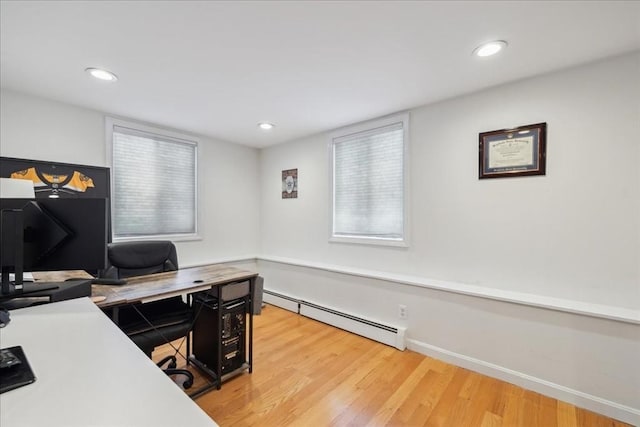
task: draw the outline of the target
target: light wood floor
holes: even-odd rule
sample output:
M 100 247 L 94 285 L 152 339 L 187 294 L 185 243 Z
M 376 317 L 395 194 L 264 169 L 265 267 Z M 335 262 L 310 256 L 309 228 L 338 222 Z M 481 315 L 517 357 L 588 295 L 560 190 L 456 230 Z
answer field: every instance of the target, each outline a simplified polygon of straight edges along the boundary
M 221 426 L 481 426 L 485 427 L 518 426 L 564 427 L 569 426 L 628 426 L 622 423 L 510 384 L 409 351 L 401 351 L 272 306 L 266 306 L 260 316 L 255 316 L 254 339 L 254 369 L 252 374 L 243 374 L 224 383 L 221 390 L 209 392 L 195 401 Z M 154 359 L 166 354 L 167 350 L 163 348 L 154 353 Z M 197 378 L 194 388 L 202 384 L 203 378 Z

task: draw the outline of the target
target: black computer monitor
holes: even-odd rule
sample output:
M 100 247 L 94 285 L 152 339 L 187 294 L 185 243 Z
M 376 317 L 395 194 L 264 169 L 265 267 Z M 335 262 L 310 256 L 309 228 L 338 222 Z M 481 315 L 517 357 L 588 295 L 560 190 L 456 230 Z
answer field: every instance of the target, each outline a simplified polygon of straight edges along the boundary
M 1 244 L 0 263 L 2 270 L 2 292 L 3 296 L 21 289 L 21 271 L 97 270 L 106 268 L 108 232 L 107 198 L 70 198 L 44 199 L 0 199 L 0 238 Z M 9 281 L 9 273 L 15 273 L 15 280 Z

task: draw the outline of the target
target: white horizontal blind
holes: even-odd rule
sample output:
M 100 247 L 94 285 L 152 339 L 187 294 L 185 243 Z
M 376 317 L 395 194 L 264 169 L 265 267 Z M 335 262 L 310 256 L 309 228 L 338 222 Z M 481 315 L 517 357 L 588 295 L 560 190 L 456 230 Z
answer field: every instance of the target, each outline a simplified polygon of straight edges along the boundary
M 403 121 L 385 126 L 332 139 L 333 140 L 334 196 L 333 235 L 390 239 L 402 239 L 404 234 L 404 136 Z
M 127 237 L 196 234 L 196 152 L 197 146 L 195 142 L 179 140 L 150 133 L 114 125 L 112 146 L 113 212 L 114 237 Z

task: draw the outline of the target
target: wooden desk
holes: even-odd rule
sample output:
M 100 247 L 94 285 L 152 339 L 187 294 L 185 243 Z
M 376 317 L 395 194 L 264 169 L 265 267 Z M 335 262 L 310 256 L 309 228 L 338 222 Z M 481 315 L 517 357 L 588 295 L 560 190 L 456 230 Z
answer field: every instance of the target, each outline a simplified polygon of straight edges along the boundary
M 222 264 L 214 264 L 205 266 L 186 268 L 175 271 L 128 278 L 126 285 L 92 285 L 92 296 L 101 299 L 96 304 L 103 309 L 114 306 L 165 299 L 173 296 L 202 291 L 234 282 L 255 279 L 258 274 Z M 62 271 L 58 272 L 34 272 L 33 275 L 36 282 L 41 281 L 53 282 L 58 281 L 64 281 L 70 278 L 92 278 L 89 274 L 83 271 Z
M 22 346 L 37 379 L 35 383 L 0 394 L 0 423 L 1 427 L 62 426 L 68 427 L 103 426 L 217 426 L 214 422 L 169 378 L 149 359 L 86 297 L 11 311 L 11 322 L 0 330 L 1 347 Z
M 102 308 L 141 302 L 150 302 L 175 296 L 203 291 L 235 282 L 249 280 L 253 284 L 258 274 L 222 264 L 188 268 L 168 272 L 134 277 L 126 279 L 128 283 L 120 286 L 106 285 L 92 285 L 92 297 L 100 296 L 106 298 L 96 304 Z
M 253 320 L 252 299 L 254 294 L 256 273 L 221 264 L 187 268 L 174 271 L 127 278 L 127 285 L 92 285 L 92 298 L 101 297 L 105 298 L 96 300 L 96 305 L 102 308 L 113 308 L 114 322 L 118 323 L 118 308 L 129 304 L 150 302 L 186 294 L 192 294 L 203 291 L 210 291 L 220 302 L 223 298 L 221 290 L 226 285 L 240 282 L 249 281 L 249 295 L 245 300 L 246 305 L 248 340 L 246 365 L 235 371 L 234 375 L 246 369 L 251 374 L 253 365 Z M 206 368 L 191 356 L 190 340 L 187 340 L 187 363 L 193 363 L 214 380 L 212 384 L 190 393 L 194 398 L 214 387 L 220 389 L 223 377 L 222 370 L 222 345 L 218 344 L 217 366 Z M 212 327 L 212 333 L 216 335 L 216 342 L 221 343 L 222 339 L 222 310 L 218 310 L 217 332 Z

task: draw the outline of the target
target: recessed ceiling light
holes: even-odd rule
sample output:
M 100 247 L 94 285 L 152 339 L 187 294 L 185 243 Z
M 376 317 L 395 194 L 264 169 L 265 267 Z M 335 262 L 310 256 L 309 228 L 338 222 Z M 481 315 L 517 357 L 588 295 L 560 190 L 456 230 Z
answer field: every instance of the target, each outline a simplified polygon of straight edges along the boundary
M 258 124 L 258 126 L 259 128 L 266 131 L 269 130 L 273 129 L 275 126 L 274 124 L 266 122 L 262 122 Z
M 109 71 L 102 69 L 90 67 L 91 68 L 86 68 L 85 71 L 95 78 L 106 81 L 115 81 L 119 78 L 113 73 Z
M 474 49 L 473 54 L 480 57 L 484 57 L 491 56 L 496 54 L 507 46 L 507 42 L 502 40 L 498 40 L 496 41 L 488 42 Z

